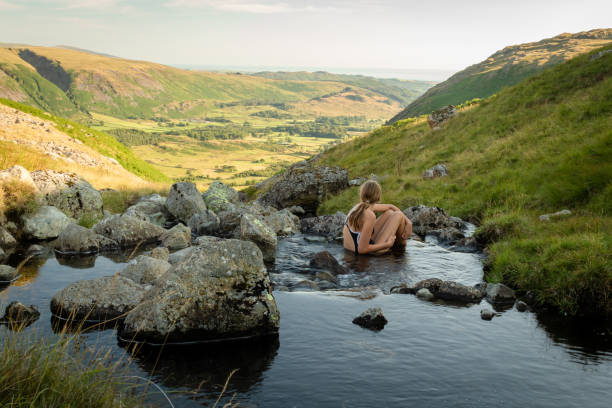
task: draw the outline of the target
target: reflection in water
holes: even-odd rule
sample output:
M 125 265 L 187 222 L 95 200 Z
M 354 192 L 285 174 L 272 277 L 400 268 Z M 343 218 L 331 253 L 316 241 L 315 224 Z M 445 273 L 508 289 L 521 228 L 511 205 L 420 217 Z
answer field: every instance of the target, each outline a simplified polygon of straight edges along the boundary
M 96 253 L 94 254 L 64 255 L 57 253 L 56 258 L 59 264 L 62 265 L 77 269 L 85 269 L 94 268 L 97 257 Z
M 19 286 L 25 286 L 32 282 L 37 278 L 39 271 L 47 261 L 48 257 L 36 256 L 37 257 L 32 257 L 24 263 L 20 264 L 24 261 L 23 259 L 14 266 L 19 267 L 19 272 L 21 276 L 16 281 L 12 283 L 12 285 Z

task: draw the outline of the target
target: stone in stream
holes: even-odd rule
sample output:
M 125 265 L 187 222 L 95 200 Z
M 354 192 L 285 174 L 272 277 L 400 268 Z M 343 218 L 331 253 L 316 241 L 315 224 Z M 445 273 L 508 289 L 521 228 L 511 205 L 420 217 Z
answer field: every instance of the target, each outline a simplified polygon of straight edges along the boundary
M 489 301 L 494 304 L 513 304 L 516 298 L 514 291 L 510 288 L 502 284 L 498 283 L 496 284 L 488 284 L 486 288 L 486 296 Z
M 17 243 L 15 239 L 6 229 L 1 226 L 0 227 L 0 249 L 10 249 L 16 247 Z
M 57 238 L 64 229 L 72 222 L 63 212 L 52 206 L 41 206 L 35 213 L 22 216 L 23 228 L 24 235 L 29 239 L 44 240 Z
M 310 267 L 323 270 L 330 272 L 334 275 L 342 274 L 346 274 L 350 271 L 345 267 L 339 264 L 337 260 L 327 251 L 323 251 L 314 255 L 314 256 L 310 261 Z
M 118 273 L 118 275 L 132 280 L 137 283 L 142 284 L 152 284 L 155 280 L 159 278 L 171 268 L 171 264 L 165 260 L 156 259 L 148 256 L 140 255 L 128 263 L 124 269 Z
M 369 308 L 364 312 L 360 315 L 353 319 L 353 323 L 365 328 L 376 331 L 381 331 L 388 322 L 382 312 L 381 308 Z
M 185 248 L 189 246 L 191 242 L 191 229 L 183 224 L 178 224 L 169 230 L 166 230 L 160 237 L 161 242 L 161 246 L 166 247 L 170 250 L 176 250 Z
M 8 324 L 13 324 L 28 325 L 34 322 L 40 317 L 40 313 L 37 307 L 34 305 L 27 306 L 17 301 L 13 301 L 6 307 L 4 315 L 0 320 L 0 322 Z
M 138 244 L 155 242 L 159 241 L 160 236 L 166 231 L 163 228 L 146 221 L 127 215 L 120 215 L 116 214 L 99 222 L 93 227 L 93 231 L 98 234 L 102 235 L 117 242 L 120 247 L 127 247 L 134 246 Z
M 424 300 L 430 300 L 434 299 L 434 295 L 426 288 L 421 288 L 416 292 L 416 296 Z
M 18 271 L 14 268 L 8 265 L 0 265 L 0 284 L 6 284 L 12 282 L 18 275 Z
M 492 320 L 496 313 L 488 309 L 482 309 L 480 312 L 481 319 L 484 320 Z
M 441 283 L 439 288 L 435 295 L 438 298 L 446 300 L 462 302 L 477 302 L 482 299 L 483 295 L 478 289 L 464 285 L 460 283 L 451 281 L 445 281 Z
M 524 302 L 519 300 L 519 301 L 516 302 L 516 309 L 520 312 L 524 312 L 528 310 L 528 305 Z
M 240 224 L 240 239 L 254 242 L 260 249 L 263 255 L 264 262 L 272 262 L 276 259 L 277 239 L 276 233 L 266 224 L 258 218 L 250 214 L 245 214 L 241 217 Z
M 58 252 L 62 254 L 79 254 L 96 253 L 102 250 L 107 250 L 119 248 L 117 242 L 98 234 L 91 230 L 76 224 L 70 224 L 64 229 L 53 243 L 53 248 Z
M 169 342 L 218 340 L 265 335 L 277 333 L 279 325 L 279 315 L 261 252 L 256 245 L 251 242 L 230 239 L 213 242 L 205 246 L 191 247 L 187 257 L 181 262 L 173 266 L 161 279 L 157 280 L 140 304 L 127 316 L 118 335 L 127 342 L 132 339 L 158 344 Z
M 202 197 L 193 183 L 183 182 L 172 184 L 166 202 L 166 207 L 171 214 L 179 220 L 186 224 L 192 216 L 203 211 L 207 208 L 205 203 Z
M 207 207 L 216 213 L 226 210 L 231 204 L 235 204 L 239 202 L 239 195 L 237 191 L 230 186 L 218 181 L 214 181 L 209 187 L 207 191 L 202 194 L 202 197 Z
M 111 276 L 94 279 L 78 281 L 71 284 L 54 295 L 51 301 L 51 312 L 60 317 L 75 320 L 82 320 L 103 321 L 108 319 L 117 318 L 128 312 L 141 302 L 146 291 L 144 287 L 130 279 L 120 276 Z
M 315 274 L 315 278 L 322 281 L 326 281 L 330 282 L 334 284 L 338 284 L 339 282 L 338 278 L 334 275 L 329 272 L 325 271 L 319 271 Z
M 209 209 L 206 209 L 199 213 L 193 215 L 189 220 L 187 224 L 190 227 L 192 232 L 197 236 L 217 234 L 219 230 L 220 224 L 220 220 L 216 213 Z

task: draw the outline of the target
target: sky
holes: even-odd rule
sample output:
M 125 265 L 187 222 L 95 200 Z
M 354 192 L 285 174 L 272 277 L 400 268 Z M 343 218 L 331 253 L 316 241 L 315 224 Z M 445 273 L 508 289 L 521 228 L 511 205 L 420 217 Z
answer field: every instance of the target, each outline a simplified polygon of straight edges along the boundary
M 152 61 L 170 65 L 197 66 L 317 68 L 332 70 L 337 67 L 358 72 L 368 69 L 395 70 L 436 70 L 457 71 L 482 60 L 507 45 L 536 41 L 562 33 L 612 27 L 612 1 L 608 0 L 462 0 L 421 0 L 144 0 L 0 0 L 0 42 L 39 45 L 69 45 L 126 58 Z

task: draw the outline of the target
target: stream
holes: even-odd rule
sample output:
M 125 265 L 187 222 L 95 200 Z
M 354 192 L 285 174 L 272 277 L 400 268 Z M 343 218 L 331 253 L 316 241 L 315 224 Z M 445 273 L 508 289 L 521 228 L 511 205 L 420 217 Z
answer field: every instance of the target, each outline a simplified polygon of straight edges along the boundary
M 609 407 L 612 396 L 612 342 L 610 334 L 590 323 L 508 308 L 490 321 L 480 320 L 480 309 L 493 307 L 486 302 L 461 306 L 440 301 L 423 301 L 412 295 L 388 294 L 391 288 L 403 282 L 410 283 L 433 277 L 474 285 L 482 280 L 481 255 L 450 251 L 429 238 L 426 242 L 410 241 L 405 251 L 378 257 L 356 257 L 334 242 L 328 242 L 318 237 L 300 234 L 279 240 L 276 264 L 269 267 L 274 293 L 281 315 L 279 337 L 251 342 L 173 347 L 159 354 L 157 350 L 146 350 L 132 356 L 118 342 L 114 328 L 82 334 L 82 345 L 110 348 L 114 359 L 129 359 L 128 374 L 151 379 L 163 389 L 176 407 L 214 406 L 230 373 L 236 368 L 217 407 L 232 401 L 242 407 L 420 407 L 443 406 L 463 407 L 518 406 L 543 407 Z M 41 318 L 25 330 L 34 336 L 55 337 L 49 305 L 55 293 L 74 281 L 114 274 L 122 268 L 130 254 L 122 253 L 75 258 L 59 258 L 50 253 L 30 260 L 21 271 L 22 275 L 15 283 L 0 289 L 0 305 L 2 309 L 13 300 L 36 305 L 41 313 Z M 312 278 L 308 265 L 313 254 L 326 249 L 351 272 L 341 276 L 334 286 L 317 290 L 299 283 Z M 389 322 L 380 333 L 362 329 L 351 320 L 369 307 L 381 307 Z M 149 386 L 147 401 L 161 407 L 170 405 L 155 388 Z M 0 334 L 10 329 L 1 325 Z

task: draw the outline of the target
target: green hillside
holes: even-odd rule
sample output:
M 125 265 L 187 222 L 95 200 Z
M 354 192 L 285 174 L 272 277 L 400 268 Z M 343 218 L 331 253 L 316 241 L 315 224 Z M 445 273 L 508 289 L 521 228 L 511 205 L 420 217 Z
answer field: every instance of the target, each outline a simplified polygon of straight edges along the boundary
M 271 79 L 280 80 L 318 81 L 339 82 L 349 85 L 360 87 L 378 93 L 398 102 L 403 106 L 413 101 L 434 85 L 437 82 L 428 81 L 406 80 L 377 78 L 360 75 L 335 74 L 322 71 L 312 72 L 271 72 L 257 72 L 253 75 Z
M 605 45 L 612 42 L 612 29 L 599 29 L 573 34 L 564 34 L 537 42 L 510 46 L 498 51 L 485 60 L 457 73 L 447 80 L 431 88 L 390 120 L 389 125 L 396 121 L 429 113 L 443 106 L 451 104 L 456 105 L 475 98 L 484 98 L 490 96 L 506 87 L 511 86 L 543 70 L 579 55 Z
M 493 282 L 502 281 L 524 293 L 532 290 L 538 302 L 572 315 L 583 314 L 612 315 L 612 45 L 558 65 L 488 98 L 479 105 L 461 113 L 438 131 L 432 131 L 423 119 L 404 120 L 377 130 L 366 136 L 332 148 L 320 159 L 324 163 L 347 167 L 352 177 L 366 176 L 372 173 L 382 176 L 383 200 L 393 202 L 402 208 L 418 204 L 435 205 L 446 209 L 450 214 L 466 218 L 480 225 L 476 237 L 487 246 L 490 254 L 486 279 Z M 319 210 L 324 213 L 348 209 L 358 198 L 358 190 L 354 188 L 328 200 Z M 438 163 L 446 163 L 450 176 L 432 180 L 421 179 L 422 172 Z M 538 215 L 557 211 L 569 208 L 574 215 L 549 222 L 538 221 Z

